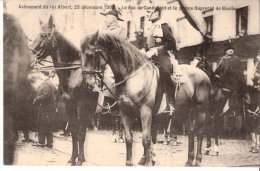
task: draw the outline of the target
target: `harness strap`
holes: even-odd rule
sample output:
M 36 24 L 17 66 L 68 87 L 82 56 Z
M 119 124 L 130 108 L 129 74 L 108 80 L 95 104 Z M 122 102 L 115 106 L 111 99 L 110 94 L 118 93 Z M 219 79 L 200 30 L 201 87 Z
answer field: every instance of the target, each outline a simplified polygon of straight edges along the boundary
M 74 69 L 81 68 L 81 66 L 75 66 L 61 67 L 57 67 L 47 66 L 45 67 L 33 68 L 39 71 L 43 71 L 56 70 L 63 70 Z
M 122 81 L 120 81 L 120 82 L 113 85 L 113 87 L 115 87 L 121 84 L 134 76 L 142 69 L 149 64 L 148 63 L 148 62 L 145 64 L 135 72 L 128 77 Z M 133 102 L 133 103 L 137 103 L 143 99 L 150 91 L 150 90 L 152 83 L 155 73 L 155 67 L 153 64 L 153 73 L 149 87 L 145 94 L 139 99 Z M 113 93 L 109 88 L 105 82 L 103 80 L 103 83 L 106 87 L 108 91 L 112 94 L 117 101 L 120 101 L 120 98 Z
M 148 62 L 146 62 L 143 66 L 136 70 L 134 73 L 129 76 L 128 76 L 123 80 L 119 82 L 114 84 L 113 87 L 115 87 L 125 82 L 129 79 L 133 77 L 134 76 L 147 65 L 148 65 Z

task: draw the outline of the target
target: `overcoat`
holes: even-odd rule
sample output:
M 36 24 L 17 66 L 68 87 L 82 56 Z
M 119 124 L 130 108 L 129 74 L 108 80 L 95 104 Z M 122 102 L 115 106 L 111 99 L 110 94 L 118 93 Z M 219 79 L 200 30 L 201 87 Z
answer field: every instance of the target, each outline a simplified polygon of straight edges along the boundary
M 38 121 L 37 131 L 40 132 L 49 132 L 53 131 L 54 127 L 55 115 L 55 111 L 56 107 L 55 102 L 55 87 L 52 82 L 48 79 L 46 79 L 39 87 L 37 92 L 37 96 L 35 99 L 35 103 L 38 104 L 39 108 L 38 109 L 38 116 L 37 123 Z

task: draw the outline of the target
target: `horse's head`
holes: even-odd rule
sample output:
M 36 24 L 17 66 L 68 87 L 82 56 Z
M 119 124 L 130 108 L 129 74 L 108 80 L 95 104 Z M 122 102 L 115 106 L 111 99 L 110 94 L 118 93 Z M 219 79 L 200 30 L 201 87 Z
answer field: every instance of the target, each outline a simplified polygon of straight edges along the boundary
M 95 85 L 97 76 L 101 76 L 105 69 L 105 65 L 108 64 L 108 59 L 106 55 L 100 48 L 98 44 L 98 37 L 99 35 L 98 30 L 95 34 L 89 35 L 81 42 L 81 47 L 82 69 L 82 73 L 84 81 L 84 83 L 88 85 L 89 88 L 93 88 Z
M 57 41 L 54 35 L 55 30 L 55 26 L 53 22 L 53 18 L 51 15 L 47 24 L 43 24 L 40 20 L 40 24 L 41 30 L 39 34 L 33 42 L 31 46 L 31 50 L 32 50 L 36 58 L 36 61 L 40 62 L 40 61 L 44 59 L 48 56 L 54 51 L 57 46 Z

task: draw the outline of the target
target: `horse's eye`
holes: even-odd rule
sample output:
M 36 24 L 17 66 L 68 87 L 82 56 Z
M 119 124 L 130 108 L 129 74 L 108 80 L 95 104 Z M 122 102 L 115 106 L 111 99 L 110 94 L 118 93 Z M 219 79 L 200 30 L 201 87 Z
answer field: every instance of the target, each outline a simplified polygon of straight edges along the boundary
M 49 36 L 52 34 L 48 33 L 48 37 Z

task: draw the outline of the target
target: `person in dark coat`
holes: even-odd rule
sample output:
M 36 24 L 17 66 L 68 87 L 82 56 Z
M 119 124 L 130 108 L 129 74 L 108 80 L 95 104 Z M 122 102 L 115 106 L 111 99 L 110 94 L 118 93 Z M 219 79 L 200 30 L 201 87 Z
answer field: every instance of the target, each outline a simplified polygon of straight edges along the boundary
M 52 134 L 54 126 L 55 110 L 55 87 L 48 77 L 48 73 L 43 72 L 45 73 L 43 74 L 42 75 L 42 79 L 43 83 L 39 86 L 37 91 L 37 95 L 33 102 L 33 104 L 37 104 L 39 105 L 38 114 L 37 128 L 38 134 L 38 143 L 33 145 L 37 146 L 41 146 L 41 147 L 45 146 L 45 139 L 46 137 L 47 141 L 46 147 L 52 148 L 53 138 Z
M 170 59 L 170 55 L 174 55 L 176 57 L 177 52 L 176 43 L 171 28 L 168 24 L 169 23 L 164 23 L 161 21 L 161 17 L 162 9 L 157 6 L 153 12 L 151 14 L 149 20 L 152 22 L 153 26 L 151 27 L 151 31 L 149 35 L 147 37 L 147 44 L 148 50 L 146 54 L 149 58 L 150 56 L 154 62 L 160 66 L 160 71 L 161 75 L 160 76 L 162 83 L 163 87 L 165 85 L 164 89 L 166 92 L 170 109 L 173 110 L 174 108 L 174 95 L 175 87 L 171 79 L 171 74 L 173 74 L 173 66 Z
M 219 77 L 219 87 L 220 85 L 222 91 L 227 98 L 231 100 L 229 104 L 231 109 L 232 109 L 238 114 L 242 114 L 243 98 L 245 97 L 246 93 L 246 85 L 245 78 L 243 73 L 243 69 L 241 60 L 234 54 L 235 50 L 232 43 L 228 42 L 226 45 L 225 52 L 226 55 L 220 58 L 220 62 L 219 62 L 214 74 L 218 79 Z

